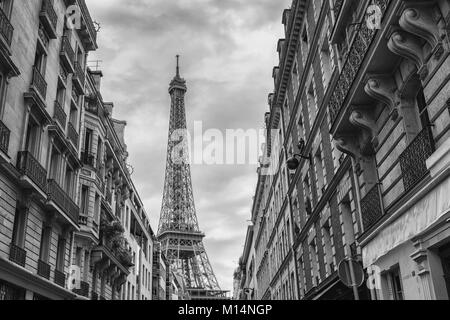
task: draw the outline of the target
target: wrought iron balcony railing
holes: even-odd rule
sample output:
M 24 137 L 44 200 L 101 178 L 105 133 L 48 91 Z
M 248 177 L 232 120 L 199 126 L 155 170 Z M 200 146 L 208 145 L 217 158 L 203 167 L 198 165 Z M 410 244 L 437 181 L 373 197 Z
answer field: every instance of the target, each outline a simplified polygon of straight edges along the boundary
M 62 62 L 70 72 L 68 73 L 72 73 L 74 71 L 73 66 L 75 55 L 74 51 L 72 47 L 69 39 L 68 36 L 63 36 L 62 38 L 60 54 L 61 60 Z
M 85 74 L 84 69 L 82 65 L 79 61 L 75 61 L 74 66 L 75 71 L 73 81 L 74 79 L 74 83 L 78 86 L 79 91 L 83 92 L 84 90 L 85 78 Z
M 51 268 L 49 264 L 41 260 L 38 260 L 38 268 L 37 272 L 39 276 L 44 277 L 42 278 L 50 279 L 50 274 Z
M 77 132 L 74 126 L 71 122 L 69 122 L 67 132 L 67 136 L 69 139 L 73 144 L 76 149 L 78 149 L 79 134 Z
M 8 153 L 10 136 L 10 131 L 2 121 L 0 119 L 0 151 L 1 151 L 6 154 Z
M 9 260 L 23 267 L 25 267 L 26 258 L 27 252 L 23 249 L 16 245 L 12 243 L 11 242 L 10 249 Z
M 38 30 L 38 34 L 40 39 L 45 47 L 47 48 L 49 44 L 50 40 L 49 37 L 45 31 L 44 27 L 41 25 Z
M 335 122 L 344 104 L 344 103 L 362 64 L 376 34 L 376 30 L 369 29 L 366 23 L 362 23 L 361 27 L 352 43 L 335 87 L 328 106 L 329 108 L 330 117 L 332 124 Z M 387 8 L 392 0 L 375 0 L 375 2 L 380 8 L 383 17 Z
M 89 152 L 82 152 L 81 154 L 81 158 L 82 162 L 84 165 L 89 166 L 93 168 L 95 163 L 95 155 Z
M 345 0 L 335 0 L 334 3 L 334 10 L 333 8 L 335 17 L 336 18 L 338 17 L 343 5 L 344 1 Z
M 41 9 L 40 14 L 40 20 L 50 38 L 55 39 L 57 37 L 56 33 L 58 18 L 52 3 L 50 0 L 43 0 Z
M 23 151 L 18 153 L 18 162 L 17 167 L 20 173 L 30 178 L 32 182 L 36 184 L 42 191 L 47 192 L 47 182 L 46 178 L 47 176 L 47 172 L 43 166 L 34 157 L 29 151 Z
M 65 283 L 66 277 L 65 273 L 62 272 L 56 269 L 55 268 L 54 276 L 54 280 L 55 284 L 56 284 L 64 288 L 65 287 Z
M 8 17 L 1 7 L 0 8 L 0 33 L 1 35 L 4 39 L 8 46 L 11 46 L 12 38 L 14 29 Z
M 90 286 L 89 283 L 82 281 L 80 283 L 80 289 L 74 289 L 73 292 L 77 294 L 82 296 L 87 297 L 89 296 L 89 290 Z
M 39 70 L 35 67 L 33 67 L 32 84 L 31 82 L 32 87 L 36 92 L 40 94 L 43 100 L 45 101 L 46 97 L 47 89 L 47 84 L 44 77 Z
M 79 208 L 70 197 L 58 184 L 55 180 L 48 180 L 48 200 L 55 202 L 58 207 L 65 213 L 67 214 L 72 221 L 76 224 L 78 224 L 79 218 Z
M 407 192 L 420 182 L 429 172 L 426 165 L 426 161 L 432 154 L 435 148 L 433 135 L 430 127 L 427 127 L 422 130 L 399 157 L 405 191 Z
M 375 185 L 366 195 L 361 201 L 362 219 L 364 230 L 366 231 L 372 227 L 383 215 L 382 201 L 380 200 L 379 186 Z
M 67 116 L 61 105 L 58 101 L 55 101 L 54 108 L 54 118 L 61 127 L 64 131 L 66 127 L 66 125 Z

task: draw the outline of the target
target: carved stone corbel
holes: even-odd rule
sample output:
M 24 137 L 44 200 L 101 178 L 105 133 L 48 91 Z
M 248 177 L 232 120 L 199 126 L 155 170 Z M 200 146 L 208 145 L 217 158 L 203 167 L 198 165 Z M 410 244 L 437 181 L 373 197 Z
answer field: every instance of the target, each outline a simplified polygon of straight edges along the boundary
M 355 136 L 356 135 L 340 135 L 334 139 L 335 141 L 336 148 L 343 153 L 346 154 L 350 155 L 352 158 L 356 159 L 359 157 L 360 153 L 357 140 Z
M 434 55 L 438 59 L 443 55 L 444 50 L 438 26 L 438 19 L 433 13 L 431 8 L 425 8 L 423 7 L 419 9 L 417 8 L 406 8 L 403 12 L 399 20 L 399 25 L 405 30 L 425 40 L 430 46 Z
M 395 91 L 396 93 L 397 87 L 394 78 L 390 75 L 369 75 L 367 82 L 364 88 L 367 95 L 376 100 L 380 101 L 388 106 L 390 113 L 390 117 L 394 122 L 398 117 L 398 111 L 396 107 L 397 106 Z
M 378 146 L 377 127 L 372 112 L 368 111 L 371 109 L 366 108 L 356 107 L 352 112 L 349 119 L 351 123 L 362 131 L 361 140 L 362 143 L 361 150 L 363 154 L 374 154 L 374 149 Z
M 400 56 L 413 61 L 416 65 L 418 69 L 418 73 L 423 81 L 426 78 L 429 72 L 427 66 L 425 62 L 425 58 L 423 52 L 423 48 L 421 44 L 420 39 L 413 35 L 404 31 L 398 31 L 393 32 L 388 42 L 388 48 L 394 53 Z

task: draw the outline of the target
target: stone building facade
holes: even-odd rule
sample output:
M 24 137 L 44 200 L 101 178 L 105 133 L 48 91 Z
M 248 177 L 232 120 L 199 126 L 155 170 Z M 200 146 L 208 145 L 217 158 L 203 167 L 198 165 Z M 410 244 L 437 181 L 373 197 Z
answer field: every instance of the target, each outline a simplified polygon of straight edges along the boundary
M 450 2 L 446 0 L 427 1 L 387 0 L 365 1 L 337 0 L 294 0 L 290 9 L 285 10 L 282 18 L 286 36 L 278 42 L 279 64 L 273 71 L 275 91 L 269 95 L 269 111 L 265 116 L 268 138 L 265 153 L 260 165 L 252 212 L 258 298 L 277 299 L 355 299 L 355 294 L 338 279 L 338 267 L 341 261 L 351 258 L 359 262 L 366 272 L 369 285 L 363 284 L 358 291 L 358 299 L 449 299 L 449 236 L 448 232 L 449 204 L 449 139 L 450 118 L 449 107 L 449 44 Z M 285 172 L 284 164 L 295 155 L 295 169 Z M 279 168 L 268 171 L 267 166 Z
M 86 65 L 88 53 L 97 49 L 96 29 L 84 0 L 6 0 L 0 2 L 0 299 L 151 299 L 152 232 L 148 220 L 126 164 L 127 153 L 124 138 L 125 123 L 112 118 L 112 104 L 103 102 L 99 89 L 101 74 L 97 71 L 90 71 Z M 66 23 L 68 11 L 80 10 L 80 28 Z

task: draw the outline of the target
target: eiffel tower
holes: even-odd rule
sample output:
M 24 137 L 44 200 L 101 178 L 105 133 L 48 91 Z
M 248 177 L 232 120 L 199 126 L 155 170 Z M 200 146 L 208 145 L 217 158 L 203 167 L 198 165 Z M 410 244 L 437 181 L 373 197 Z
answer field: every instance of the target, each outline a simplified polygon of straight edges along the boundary
M 221 290 L 211 266 L 203 243 L 204 233 L 200 231 L 197 219 L 193 195 L 188 151 L 186 118 L 184 97 L 187 90 L 186 81 L 180 77 L 179 64 L 179 56 L 177 55 L 176 77 L 170 83 L 169 91 L 171 102 L 168 146 L 164 190 L 158 232 L 158 239 L 161 244 L 161 248 L 171 265 L 172 270 L 182 276 L 189 297 L 194 300 L 209 299 L 225 299 L 227 291 Z

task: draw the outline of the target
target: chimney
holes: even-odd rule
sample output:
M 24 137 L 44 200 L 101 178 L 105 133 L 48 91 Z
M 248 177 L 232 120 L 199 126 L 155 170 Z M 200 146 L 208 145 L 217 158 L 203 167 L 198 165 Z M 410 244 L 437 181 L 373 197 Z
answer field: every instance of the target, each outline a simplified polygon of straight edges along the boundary
M 103 76 L 103 75 L 102 71 L 98 70 L 93 71 L 91 70 L 90 72 L 95 84 L 96 89 L 100 92 L 101 80 Z

